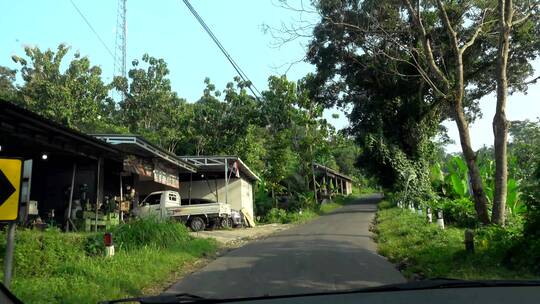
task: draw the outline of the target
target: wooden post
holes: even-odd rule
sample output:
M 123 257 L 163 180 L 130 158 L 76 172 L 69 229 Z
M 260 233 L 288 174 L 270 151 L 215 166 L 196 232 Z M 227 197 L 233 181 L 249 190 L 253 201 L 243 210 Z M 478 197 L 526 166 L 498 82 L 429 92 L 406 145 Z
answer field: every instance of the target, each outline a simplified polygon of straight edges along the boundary
M 193 173 L 190 173 L 190 180 L 188 194 L 188 205 L 191 205 L 191 201 L 192 187 L 192 177 Z
M 464 233 L 464 238 L 465 248 L 468 253 L 474 253 L 474 232 L 470 229 L 466 229 Z
M 6 249 L 4 261 L 4 287 L 9 288 L 11 280 L 12 275 L 13 263 L 13 258 L 15 242 L 15 238 L 16 222 L 10 222 L 8 225 L 7 236 Z
M 103 160 L 103 158 L 99 156 L 97 164 L 97 175 L 96 190 L 96 194 L 95 215 L 95 227 L 94 231 L 97 232 L 98 228 L 98 212 L 100 204 L 101 198 L 101 193 L 100 189 L 101 181 L 101 168 Z
M 225 203 L 228 204 L 228 161 L 226 157 L 225 160 Z
M 74 225 L 72 225 L 71 216 L 71 212 L 73 199 L 73 195 L 75 182 L 75 177 L 76 175 L 77 165 L 75 161 L 73 164 L 72 176 L 71 183 L 69 200 L 68 207 L 68 213 L 66 227 L 66 232 L 69 232 L 70 228 L 70 224 L 71 225 L 75 228 Z
M 120 194 L 120 204 L 119 208 L 120 214 L 120 221 L 122 222 L 124 221 L 123 218 L 122 204 L 124 200 L 123 197 L 123 186 L 122 173 L 121 171 L 119 176 Z

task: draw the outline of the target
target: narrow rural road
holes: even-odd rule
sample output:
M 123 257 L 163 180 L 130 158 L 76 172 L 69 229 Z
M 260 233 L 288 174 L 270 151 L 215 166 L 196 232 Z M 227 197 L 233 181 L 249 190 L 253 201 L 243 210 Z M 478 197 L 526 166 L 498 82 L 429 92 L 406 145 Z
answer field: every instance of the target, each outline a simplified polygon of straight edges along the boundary
M 188 276 L 168 289 L 165 293 L 189 293 L 205 297 L 224 298 L 293 294 L 313 292 L 343 290 L 403 282 L 404 278 L 387 260 L 376 254 L 376 245 L 371 238 L 369 227 L 376 210 L 376 203 L 380 200 L 380 196 L 372 196 L 357 201 L 353 204 L 345 206 L 310 222 L 275 234 L 266 239 L 250 243 L 243 247 L 236 249 L 217 259 L 202 269 Z

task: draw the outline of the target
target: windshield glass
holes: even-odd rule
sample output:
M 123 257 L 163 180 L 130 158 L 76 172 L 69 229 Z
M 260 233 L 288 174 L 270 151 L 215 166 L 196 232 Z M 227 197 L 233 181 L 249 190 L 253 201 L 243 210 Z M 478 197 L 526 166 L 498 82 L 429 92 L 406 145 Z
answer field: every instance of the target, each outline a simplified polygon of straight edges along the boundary
M 1 277 L 10 291 L 26 303 L 88 303 L 137 296 L 186 294 L 215 298 L 236 298 L 340 291 L 441 278 L 473 280 L 535 280 L 540 278 L 540 141 L 540 17 L 538 1 L 363 0 L 111 1 L 1 1 L 0 38 L 0 261 L 6 265 Z

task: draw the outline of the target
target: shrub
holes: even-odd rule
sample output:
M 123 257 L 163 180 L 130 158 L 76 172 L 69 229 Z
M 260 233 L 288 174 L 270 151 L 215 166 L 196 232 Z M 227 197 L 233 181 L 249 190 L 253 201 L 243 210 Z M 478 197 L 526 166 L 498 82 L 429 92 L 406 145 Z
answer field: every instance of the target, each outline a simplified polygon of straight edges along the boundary
M 288 215 L 286 210 L 277 208 L 272 208 L 267 214 L 265 218 L 265 221 L 271 223 L 288 223 L 289 221 Z
M 429 201 L 427 204 L 432 208 L 433 212 L 436 212 L 436 210 L 442 210 L 443 212 L 444 219 L 446 223 L 461 227 L 474 228 L 478 226 L 478 223 L 474 206 L 474 203 L 470 199 L 466 198 L 453 199 L 455 200 L 442 199 Z
M 387 200 L 382 200 L 378 205 L 378 207 L 380 210 L 387 209 L 394 207 L 396 205 L 392 202 Z
M 190 239 L 186 226 L 178 222 L 175 222 L 171 220 L 161 220 L 156 217 L 148 217 L 150 218 L 137 219 L 126 224 L 115 227 L 112 231 L 115 242 L 118 248 L 132 249 L 147 246 L 151 246 L 159 248 L 165 248 L 183 244 Z

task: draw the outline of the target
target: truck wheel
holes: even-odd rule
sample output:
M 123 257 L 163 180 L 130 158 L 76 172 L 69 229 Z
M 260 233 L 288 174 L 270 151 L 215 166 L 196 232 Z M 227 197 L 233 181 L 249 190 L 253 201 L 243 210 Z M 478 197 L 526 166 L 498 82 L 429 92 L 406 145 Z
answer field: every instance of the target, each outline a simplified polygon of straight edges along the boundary
M 199 231 L 204 230 L 205 226 L 206 226 L 204 221 L 203 219 L 199 217 L 194 217 L 190 222 L 189 226 L 191 229 L 192 230 L 196 232 Z
M 231 228 L 233 223 L 231 218 L 227 217 L 226 218 L 222 218 L 220 223 L 221 227 L 222 228 L 227 229 Z

